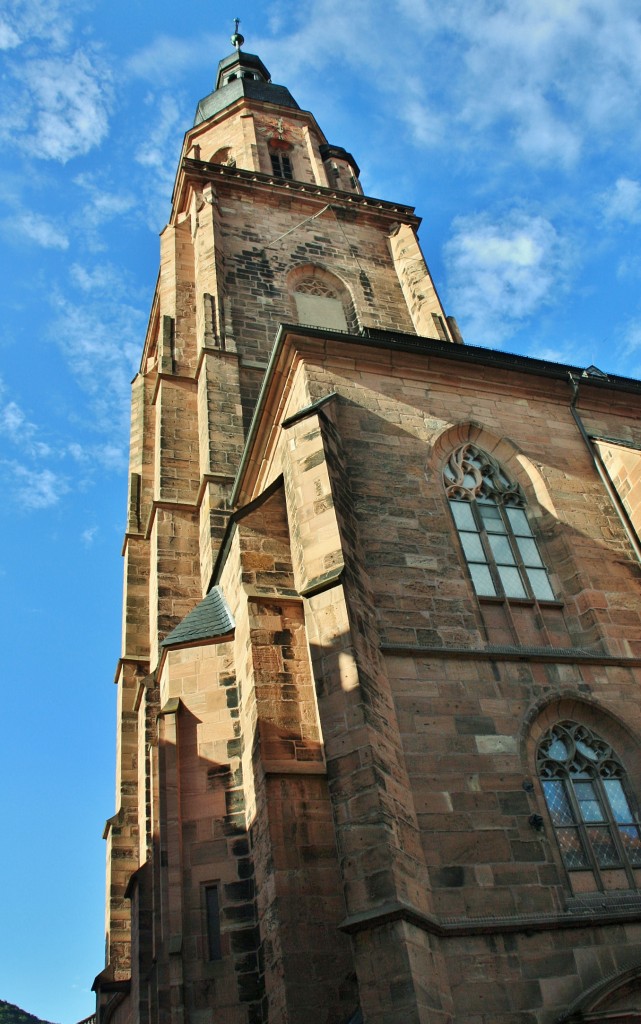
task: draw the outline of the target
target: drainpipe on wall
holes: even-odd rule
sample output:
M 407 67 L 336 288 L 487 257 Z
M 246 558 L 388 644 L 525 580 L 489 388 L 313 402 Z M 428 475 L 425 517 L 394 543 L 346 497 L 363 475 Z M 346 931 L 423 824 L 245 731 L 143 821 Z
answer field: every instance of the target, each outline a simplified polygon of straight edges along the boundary
M 597 448 L 592 443 L 576 407 L 578 401 L 580 380 L 570 372 L 568 376 L 573 392 L 570 408 L 574 420 L 588 450 L 596 470 L 602 481 L 636 556 L 637 560 L 641 563 L 641 542 L 620 496 L 613 484 Z

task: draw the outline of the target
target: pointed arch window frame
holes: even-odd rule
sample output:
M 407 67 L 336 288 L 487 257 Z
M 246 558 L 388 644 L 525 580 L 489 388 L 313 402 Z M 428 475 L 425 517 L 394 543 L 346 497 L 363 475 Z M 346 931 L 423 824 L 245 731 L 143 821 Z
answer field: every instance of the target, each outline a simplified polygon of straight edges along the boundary
M 481 447 L 470 441 L 453 451 L 446 462 L 443 472 L 443 481 L 450 508 L 475 592 L 479 598 L 557 602 L 549 578 L 549 572 L 543 560 L 528 517 L 525 496 L 519 484 L 510 480 L 498 461 Z
M 641 868 L 641 829 L 638 817 L 633 811 L 633 797 L 622 761 L 614 750 L 601 736 L 585 725 L 567 719 L 550 727 L 539 741 L 536 758 L 536 767 L 546 806 L 564 866 L 567 872 L 587 871 L 592 873 L 600 889 L 604 889 L 603 871 L 624 870 L 631 889 L 639 885 L 634 873 Z
M 290 296 L 296 311 L 297 322 L 307 326 L 313 326 L 345 333 L 356 333 L 358 329 L 358 321 L 353 299 L 344 283 L 321 268 L 309 266 L 303 274 L 299 271 L 289 284 Z

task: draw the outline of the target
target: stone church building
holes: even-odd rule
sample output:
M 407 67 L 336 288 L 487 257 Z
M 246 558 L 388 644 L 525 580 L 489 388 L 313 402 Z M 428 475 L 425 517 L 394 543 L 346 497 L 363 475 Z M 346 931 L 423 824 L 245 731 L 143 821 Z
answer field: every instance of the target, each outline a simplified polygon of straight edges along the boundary
M 160 271 L 138 374 L 133 383 L 122 656 L 118 668 L 117 810 L 107 823 L 106 964 L 95 983 L 99 1024 L 532 1024 L 641 1021 L 641 575 L 641 385 L 635 380 L 464 345 L 454 320 L 446 315 L 417 242 L 418 219 L 411 207 L 364 196 L 353 155 L 327 141 L 320 127 L 235 34 L 233 53 L 220 63 L 214 91 L 200 102 L 180 156 L 169 223 L 161 235 Z

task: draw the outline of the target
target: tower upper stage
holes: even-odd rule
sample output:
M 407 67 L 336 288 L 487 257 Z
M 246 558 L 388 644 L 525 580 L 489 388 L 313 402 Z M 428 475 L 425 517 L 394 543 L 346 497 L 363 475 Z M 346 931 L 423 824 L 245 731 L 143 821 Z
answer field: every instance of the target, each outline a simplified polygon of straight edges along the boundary
M 199 101 L 193 124 L 197 125 L 223 110 L 241 97 L 299 110 L 298 105 L 287 88 L 273 84 L 268 70 L 257 55 L 249 54 L 239 50 L 231 54 L 219 62 L 214 91 Z
M 193 127 L 187 132 L 183 155 L 203 161 L 275 176 L 282 179 L 303 182 L 362 196 L 358 166 L 351 154 L 341 147 L 330 145 L 310 112 L 302 110 L 286 87 L 272 83 L 269 71 L 258 56 L 238 49 L 219 62 L 214 90 L 198 102 Z

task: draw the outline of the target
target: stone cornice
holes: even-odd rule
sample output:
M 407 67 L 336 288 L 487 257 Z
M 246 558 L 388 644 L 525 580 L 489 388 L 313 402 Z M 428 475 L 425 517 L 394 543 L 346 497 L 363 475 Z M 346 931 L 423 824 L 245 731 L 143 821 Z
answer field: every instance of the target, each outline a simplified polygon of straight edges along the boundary
M 178 196 L 187 183 L 210 184 L 220 181 L 234 184 L 238 187 L 250 189 L 253 196 L 264 188 L 270 192 L 275 189 L 313 201 L 320 199 L 324 203 L 335 204 L 342 209 L 356 209 L 387 216 L 396 221 L 400 218 L 416 227 L 420 225 L 420 218 L 416 216 L 413 207 L 355 193 L 329 188 L 315 183 L 284 179 L 270 174 L 198 160 L 186 156 L 182 161 L 179 172 L 180 188 L 177 192 Z

